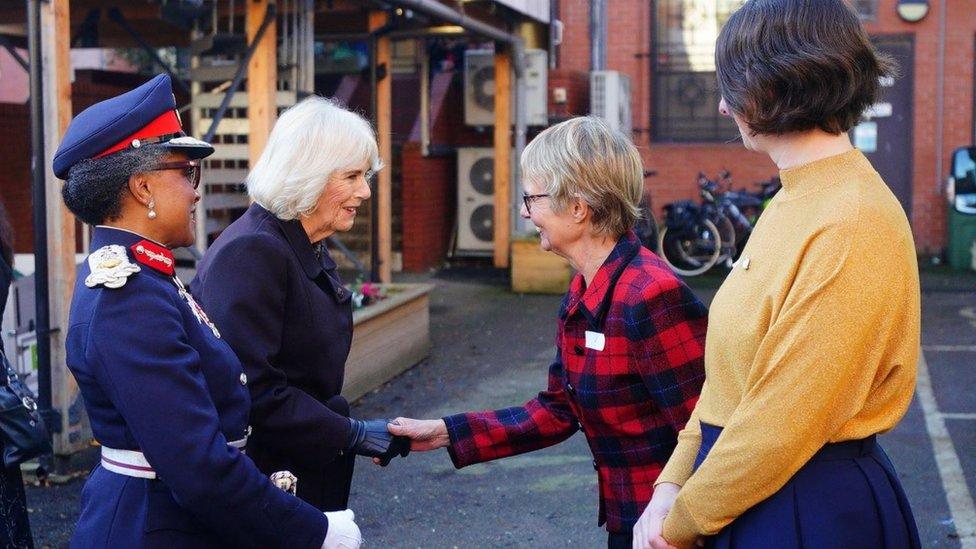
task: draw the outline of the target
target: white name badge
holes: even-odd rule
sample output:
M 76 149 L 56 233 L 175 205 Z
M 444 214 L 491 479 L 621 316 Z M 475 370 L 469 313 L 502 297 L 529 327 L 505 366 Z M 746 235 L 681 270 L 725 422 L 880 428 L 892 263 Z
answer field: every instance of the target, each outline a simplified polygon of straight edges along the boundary
M 586 348 L 593 349 L 599 351 L 603 351 L 605 347 L 605 334 L 591 331 L 585 331 L 585 344 Z

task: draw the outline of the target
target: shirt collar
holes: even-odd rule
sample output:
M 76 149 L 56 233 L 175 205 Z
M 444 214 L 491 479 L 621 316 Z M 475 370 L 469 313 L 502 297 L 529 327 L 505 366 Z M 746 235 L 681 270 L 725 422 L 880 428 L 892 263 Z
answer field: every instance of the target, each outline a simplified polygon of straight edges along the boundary
M 631 230 L 622 235 L 602 265 L 596 273 L 591 284 L 587 287 L 582 274 L 577 274 L 572 280 L 568 293 L 565 317 L 566 319 L 580 309 L 592 322 L 600 323 L 605 312 L 603 306 L 622 272 L 639 251 L 641 244 L 635 232 Z

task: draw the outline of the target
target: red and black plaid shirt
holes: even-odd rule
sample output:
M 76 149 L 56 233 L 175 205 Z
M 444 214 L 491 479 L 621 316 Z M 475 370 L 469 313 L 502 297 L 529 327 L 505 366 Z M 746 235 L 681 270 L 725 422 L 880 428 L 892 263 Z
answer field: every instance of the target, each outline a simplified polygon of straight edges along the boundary
M 560 443 L 582 428 L 591 449 L 599 479 L 600 503 L 599 523 L 612 532 L 630 532 L 651 497 L 656 478 L 676 446 L 678 432 L 684 427 L 695 405 L 704 380 L 703 355 L 708 310 L 661 259 L 643 247 L 632 231 L 621 238 L 587 289 L 581 274 L 574 278 L 560 308 L 555 362 L 549 368 L 548 389 L 520 407 L 444 417 L 450 437 L 450 456 L 457 467 L 528 452 Z M 586 331 L 604 335 L 603 349 L 598 349 L 600 336 L 592 336 L 587 346 Z

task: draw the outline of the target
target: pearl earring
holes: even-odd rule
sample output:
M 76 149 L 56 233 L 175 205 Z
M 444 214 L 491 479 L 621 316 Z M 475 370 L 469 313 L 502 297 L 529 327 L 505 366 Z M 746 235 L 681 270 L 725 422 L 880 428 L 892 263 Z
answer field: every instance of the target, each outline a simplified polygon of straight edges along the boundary
M 155 200 L 151 199 L 148 205 L 149 210 L 148 213 L 148 218 L 151 219 L 155 219 L 157 216 L 156 212 L 154 209 L 154 201 Z

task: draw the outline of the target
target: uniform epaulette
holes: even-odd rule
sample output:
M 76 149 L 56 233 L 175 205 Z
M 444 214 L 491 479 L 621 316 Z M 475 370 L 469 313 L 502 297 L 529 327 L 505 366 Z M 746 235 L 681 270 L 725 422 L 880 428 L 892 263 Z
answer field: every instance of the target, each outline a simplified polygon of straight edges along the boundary
M 112 244 L 102 247 L 89 255 L 88 260 L 90 273 L 85 280 L 85 285 L 90 288 L 94 288 L 100 285 L 114 289 L 124 286 L 129 276 L 140 271 L 140 267 L 129 261 L 128 255 L 124 246 Z

